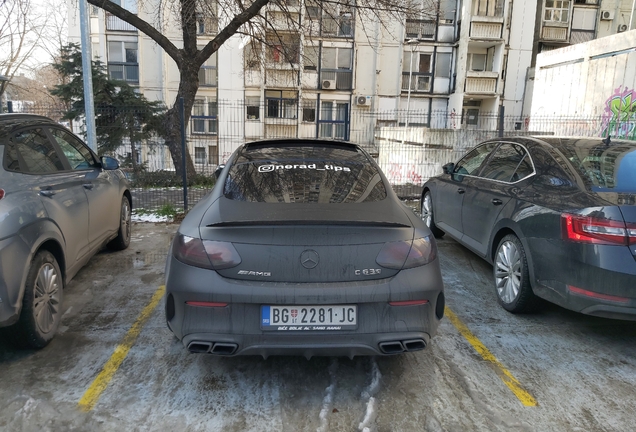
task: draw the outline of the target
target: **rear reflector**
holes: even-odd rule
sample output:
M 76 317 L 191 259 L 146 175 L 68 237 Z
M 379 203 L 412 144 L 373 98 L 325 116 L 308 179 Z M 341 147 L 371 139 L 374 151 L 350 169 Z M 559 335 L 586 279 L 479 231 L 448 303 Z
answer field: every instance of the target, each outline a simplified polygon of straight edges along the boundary
M 568 214 L 562 214 L 562 235 L 564 239 L 584 243 L 600 244 L 627 245 L 630 243 L 636 243 L 636 238 L 632 237 L 635 230 L 630 226 L 629 230 L 624 222 L 612 220 L 595 218 Z
M 615 296 L 593 292 L 572 286 L 568 285 L 568 288 L 571 293 L 583 296 L 602 300 L 622 303 L 626 303 L 631 300 L 628 298 Z
M 213 302 L 193 301 L 187 301 L 186 304 L 190 306 L 203 307 L 226 307 L 229 303 Z
M 430 302 L 427 300 L 412 300 L 410 301 L 405 301 L 389 302 L 389 305 L 394 306 L 411 306 L 427 304 Z

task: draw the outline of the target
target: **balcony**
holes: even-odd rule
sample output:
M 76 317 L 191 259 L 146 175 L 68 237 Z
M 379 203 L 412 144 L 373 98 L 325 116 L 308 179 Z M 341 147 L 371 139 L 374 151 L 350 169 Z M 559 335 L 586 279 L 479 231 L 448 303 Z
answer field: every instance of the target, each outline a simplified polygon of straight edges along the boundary
M 110 62 L 107 64 L 108 74 L 111 79 L 125 81 L 130 84 L 139 84 L 139 65 L 136 63 Z
M 279 88 L 296 88 L 298 85 L 298 70 L 288 70 L 270 69 L 268 64 L 268 67 L 265 72 L 265 85 L 270 88 L 274 87 Z
M 492 22 L 472 21 L 470 29 L 470 37 L 476 39 L 501 39 L 502 37 L 503 22 Z M 480 19 L 484 17 L 478 17 Z
M 572 29 L 570 37 L 570 43 L 575 44 L 580 43 L 587 42 L 594 39 L 595 33 L 594 31 L 584 30 L 578 30 Z
M 106 31 L 112 31 L 137 32 L 136 28 L 130 24 L 111 14 L 106 13 Z
M 436 21 L 431 20 L 406 19 L 406 39 L 433 39 L 435 36 L 436 26 L 437 28 Z
M 468 72 L 466 79 L 464 93 L 490 95 L 496 94 L 497 90 L 497 83 L 499 75 L 497 72 Z

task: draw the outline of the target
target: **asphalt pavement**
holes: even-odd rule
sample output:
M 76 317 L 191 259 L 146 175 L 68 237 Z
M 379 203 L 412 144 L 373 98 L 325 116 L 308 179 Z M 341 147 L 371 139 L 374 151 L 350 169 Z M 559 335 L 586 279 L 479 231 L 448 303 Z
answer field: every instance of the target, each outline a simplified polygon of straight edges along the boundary
M 165 324 L 161 297 L 166 253 L 177 224 L 134 223 L 131 247 L 124 252 L 103 252 L 94 257 L 66 288 L 62 326 L 53 342 L 41 351 L 22 351 L 0 343 L 0 430 L 5 431 L 384 431 L 631 431 L 636 423 L 636 328 L 633 323 L 588 317 L 546 303 L 536 315 L 511 315 L 498 306 L 492 284 L 492 267 L 455 242 L 445 238 L 438 242 L 448 308 L 437 335 L 426 350 L 392 357 L 326 358 L 272 357 L 266 360 L 258 357 L 223 358 L 189 353 L 171 334 Z

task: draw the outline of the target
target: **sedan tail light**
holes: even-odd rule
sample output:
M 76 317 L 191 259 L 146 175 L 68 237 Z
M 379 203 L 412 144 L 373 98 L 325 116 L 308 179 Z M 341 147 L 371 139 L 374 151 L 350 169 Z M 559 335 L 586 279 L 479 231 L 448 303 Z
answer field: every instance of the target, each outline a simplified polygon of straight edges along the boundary
M 232 243 L 206 240 L 191 237 L 178 233 L 173 244 L 173 255 L 180 261 L 186 264 L 198 267 L 219 270 L 234 267 L 241 263 L 241 258 Z
M 406 269 L 421 266 L 432 262 L 437 256 L 437 251 L 435 241 L 429 236 L 410 241 L 390 242 L 385 244 L 377 256 L 376 261 L 382 267 L 394 269 Z
M 5 191 L 4 190 L 0 188 L 0 200 L 4 198 L 5 194 Z
M 636 225 L 619 221 L 597 218 L 567 214 L 562 214 L 561 218 L 562 222 L 562 237 L 567 240 L 585 243 L 619 245 L 627 245 L 636 243 Z

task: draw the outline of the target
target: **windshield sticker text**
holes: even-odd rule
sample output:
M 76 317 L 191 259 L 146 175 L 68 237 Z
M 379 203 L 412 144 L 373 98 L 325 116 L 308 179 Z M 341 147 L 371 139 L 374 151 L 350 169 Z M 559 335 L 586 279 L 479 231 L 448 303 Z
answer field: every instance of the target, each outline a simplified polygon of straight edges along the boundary
M 325 164 L 322 166 L 315 164 L 290 164 L 282 165 L 269 164 L 265 165 L 260 165 L 258 168 L 258 172 L 262 173 L 273 172 L 277 170 L 290 170 L 295 169 L 325 171 L 336 171 L 349 172 L 352 170 L 348 167 L 344 167 L 336 165 L 329 164 Z

